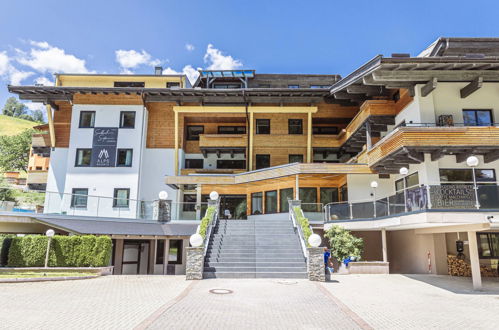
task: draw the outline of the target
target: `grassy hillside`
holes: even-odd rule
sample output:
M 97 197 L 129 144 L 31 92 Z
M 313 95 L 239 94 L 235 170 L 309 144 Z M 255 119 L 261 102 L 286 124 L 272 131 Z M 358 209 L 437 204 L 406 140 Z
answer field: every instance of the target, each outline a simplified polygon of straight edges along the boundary
M 0 115 L 0 135 L 15 135 L 22 132 L 23 130 L 31 128 L 34 126 L 39 125 L 39 123 L 3 115 Z

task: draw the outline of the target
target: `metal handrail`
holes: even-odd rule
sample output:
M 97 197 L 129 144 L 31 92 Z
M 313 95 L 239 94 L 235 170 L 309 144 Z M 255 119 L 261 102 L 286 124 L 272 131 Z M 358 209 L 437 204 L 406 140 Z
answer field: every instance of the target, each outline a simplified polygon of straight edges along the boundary
M 305 239 L 301 226 L 301 225 L 298 224 L 296 220 L 296 215 L 293 208 L 294 206 L 290 203 L 293 201 L 290 201 L 289 210 L 289 214 L 293 224 L 294 229 L 297 231 L 299 238 L 300 244 L 304 258 L 307 260 L 308 258 Z M 312 232 L 312 230 L 311 226 L 309 226 L 311 230 Z
M 208 226 L 207 231 L 205 237 L 204 245 L 203 258 L 205 258 L 207 253 L 208 248 L 211 237 L 214 231 L 214 227 L 217 225 L 219 218 L 219 209 L 218 211 L 219 206 L 219 202 L 217 200 L 216 204 L 215 211 L 211 220 Z

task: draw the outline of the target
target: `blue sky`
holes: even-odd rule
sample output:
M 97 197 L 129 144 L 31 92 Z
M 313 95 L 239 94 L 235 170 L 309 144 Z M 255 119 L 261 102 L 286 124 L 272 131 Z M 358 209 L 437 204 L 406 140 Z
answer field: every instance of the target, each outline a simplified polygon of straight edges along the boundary
M 378 54 L 390 55 L 395 52 L 404 52 L 416 55 L 439 36 L 499 36 L 498 2 L 477 0 L 472 2 L 428 0 L 410 1 L 296 1 L 292 0 L 176 1 L 142 1 L 113 0 L 59 1 L 51 0 L 23 1 L 1 0 L 0 5 L 0 108 L 9 95 L 5 86 L 10 83 L 27 85 L 39 82 L 51 84 L 54 72 L 82 72 L 115 73 L 124 72 L 153 73 L 152 67 L 159 63 L 169 72 L 186 72 L 192 77 L 197 68 L 229 69 L 234 68 L 254 69 L 262 73 L 316 73 L 345 75 Z

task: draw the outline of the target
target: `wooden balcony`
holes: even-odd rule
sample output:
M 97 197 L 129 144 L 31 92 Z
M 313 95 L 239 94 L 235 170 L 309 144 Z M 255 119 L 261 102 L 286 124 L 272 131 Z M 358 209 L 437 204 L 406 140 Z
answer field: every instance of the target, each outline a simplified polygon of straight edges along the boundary
M 434 161 L 439 159 L 445 155 L 455 155 L 457 163 L 464 162 L 469 155 L 483 155 L 485 164 L 499 159 L 499 151 L 496 149 L 499 144 L 499 127 L 479 127 L 473 126 L 471 127 L 401 127 L 395 130 L 376 144 L 372 149 L 367 152 L 367 158 L 369 165 L 379 172 L 393 173 L 397 172 L 400 167 L 423 162 L 425 153 L 431 154 L 431 160 Z
M 28 171 L 27 182 L 27 184 L 44 184 L 47 182 L 48 172 L 49 171 L 40 171 L 34 170 L 32 171 Z
M 247 138 L 246 134 L 201 134 L 199 141 L 199 147 L 202 148 L 246 148 L 247 144 Z
M 50 147 L 50 137 L 49 133 L 36 133 L 32 135 L 32 146 L 35 147 Z

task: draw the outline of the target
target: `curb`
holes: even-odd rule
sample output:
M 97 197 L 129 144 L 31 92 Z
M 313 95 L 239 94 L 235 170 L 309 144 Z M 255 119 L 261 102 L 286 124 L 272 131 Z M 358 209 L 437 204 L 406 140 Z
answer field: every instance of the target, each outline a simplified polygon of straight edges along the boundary
M 91 276 L 78 276 L 56 277 L 52 277 L 42 278 L 44 277 L 36 278 L 12 278 L 0 279 L 0 284 L 3 283 L 13 283 L 34 282 L 40 282 L 55 281 L 76 280 L 91 279 L 96 278 L 102 276 L 100 275 L 95 275 Z

